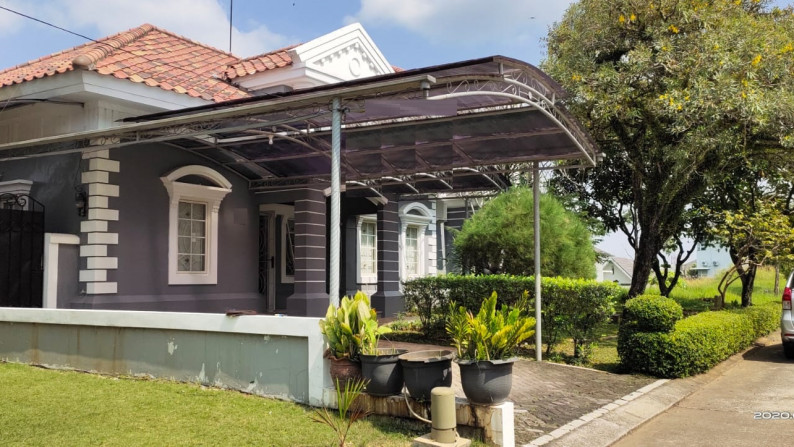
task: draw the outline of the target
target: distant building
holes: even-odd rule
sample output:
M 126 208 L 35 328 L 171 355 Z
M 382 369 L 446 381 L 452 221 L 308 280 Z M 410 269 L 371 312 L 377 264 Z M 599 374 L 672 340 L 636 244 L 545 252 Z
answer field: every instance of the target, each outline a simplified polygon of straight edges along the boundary
M 603 251 L 597 250 L 596 277 L 597 281 L 605 281 L 616 282 L 622 286 L 630 286 L 632 281 L 633 264 L 634 262 L 632 259 L 617 257 Z
M 728 269 L 733 263 L 728 252 L 728 249 L 724 247 L 706 246 L 699 244 L 696 250 L 696 259 L 694 268 L 685 270 L 693 277 L 714 277 L 721 271 Z

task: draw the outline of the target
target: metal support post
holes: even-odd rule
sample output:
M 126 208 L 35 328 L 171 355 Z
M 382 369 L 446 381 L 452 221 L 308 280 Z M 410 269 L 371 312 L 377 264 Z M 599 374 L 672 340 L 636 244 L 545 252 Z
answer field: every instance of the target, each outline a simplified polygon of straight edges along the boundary
M 340 98 L 336 97 L 332 100 L 331 151 L 331 214 L 330 225 L 329 300 L 335 306 L 339 306 L 340 239 L 340 187 L 341 175 L 340 171 L 341 145 L 341 133 L 342 111 Z
M 542 361 L 542 339 L 541 316 L 541 290 L 540 235 L 540 179 L 539 162 L 535 161 L 533 164 L 533 189 L 534 227 L 534 265 L 535 287 L 535 312 L 536 324 L 535 335 L 536 359 L 538 362 Z

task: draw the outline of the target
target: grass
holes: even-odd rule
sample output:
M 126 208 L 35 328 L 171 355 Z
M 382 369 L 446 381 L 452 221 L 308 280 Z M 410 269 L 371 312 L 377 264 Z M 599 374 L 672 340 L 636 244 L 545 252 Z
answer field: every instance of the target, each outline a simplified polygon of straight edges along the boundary
M 19 364 L 0 363 L 0 445 L 9 446 L 230 446 L 257 445 L 280 446 L 333 446 L 336 438 L 330 428 L 311 421 L 310 415 L 313 409 L 297 404 L 195 385 L 156 380 L 110 377 L 76 372 L 47 370 Z M 407 446 L 414 437 L 429 432 L 429 426 L 415 421 L 372 416 L 355 423 L 351 430 L 347 445 L 364 446 Z
M 718 293 L 717 287 L 721 278 L 721 274 L 716 277 L 708 278 L 686 279 L 672 290 L 670 297 L 674 299 L 689 313 L 711 310 L 714 298 Z M 757 275 L 754 283 L 753 298 L 753 304 L 763 304 L 769 302 L 775 302 L 780 300 L 780 296 L 774 293 L 774 269 L 770 267 L 763 267 L 758 269 Z M 728 287 L 725 301 L 726 307 L 739 306 L 741 301 L 741 282 L 737 280 Z M 647 294 L 658 294 L 658 288 L 654 286 L 648 286 Z M 786 278 L 781 275 L 780 285 L 781 289 Z

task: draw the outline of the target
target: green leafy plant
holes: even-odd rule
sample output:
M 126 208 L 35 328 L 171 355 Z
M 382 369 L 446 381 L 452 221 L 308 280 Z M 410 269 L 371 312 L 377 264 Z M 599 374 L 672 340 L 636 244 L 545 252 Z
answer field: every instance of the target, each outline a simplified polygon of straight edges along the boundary
M 359 291 L 355 296 L 354 301 L 359 322 L 359 332 L 353 335 L 359 345 L 362 353 L 366 355 L 378 355 L 378 343 L 382 335 L 392 332 L 392 329 L 386 326 L 379 326 L 377 319 L 377 315 L 376 310 L 371 308 L 369 299 L 365 293 Z
M 447 322 L 446 328 L 456 348 L 459 359 L 479 361 L 486 360 L 502 360 L 512 357 L 520 343 L 529 338 L 534 334 L 535 319 L 524 314 L 524 310 L 527 306 L 528 293 L 524 292 L 521 299 L 516 307 L 511 307 L 503 304 L 499 310 L 496 309 L 497 293 L 493 292 L 482 304 L 476 316 L 461 305 L 456 310 L 454 303 L 450 305 L 450 311 Z
M 339 307 L 335 307 L 330 303 L 325 318 L 319 322 L 322 334 L 324 335 L 329 346 L 328 353 L 338 359 L 346 358 L 351 359 L 356 359 L 360 351 L 360 338 L 355 337 L 361 333 L 361 316 L 362 295 L 366 301 L 366 307 L 370 306 L 365 294 L 358 292 L 354 298 L 346 296 L 341 299 Z
M 353 407 L 356 401 L 362 393 L 368 381 L 364 379 L 355 379 L 346 381 L 344 388 L 341 387 L 338 379 L 336 383 L 337 410 L 336 414 L 324 407 L 315 411 L 311 416 L 313 421 L 327 425 L 332 428 L 337 435 L 339 443 L 339 447 L 344 447 L 346 438 L 351 427 L 356 421 L 366 417 L 367 413 L 364 409 L 359 406 Z

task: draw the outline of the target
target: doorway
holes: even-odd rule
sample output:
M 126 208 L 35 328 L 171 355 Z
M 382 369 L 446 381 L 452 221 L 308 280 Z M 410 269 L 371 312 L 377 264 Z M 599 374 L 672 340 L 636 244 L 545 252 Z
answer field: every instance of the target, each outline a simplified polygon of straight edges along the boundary
M 266 212 L 259 215 L 259 251 L 258 274 L 259 279 L 258 290 L 265 303 L 265 309 L 269 312 L 275 312 L 275 230 L 274 213 Z

